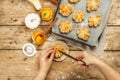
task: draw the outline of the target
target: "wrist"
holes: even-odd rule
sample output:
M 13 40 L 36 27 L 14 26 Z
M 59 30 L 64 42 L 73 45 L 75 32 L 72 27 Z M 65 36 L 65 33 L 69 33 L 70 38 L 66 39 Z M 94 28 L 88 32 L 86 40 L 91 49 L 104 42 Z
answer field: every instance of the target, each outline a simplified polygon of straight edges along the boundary
M 46 75 L 47 75 L 48 72 L 44 70 L 39 70 L 39 74 Z
M 92 64 L 95 65 L 99 65 L 99 63 L 103 62 L 98 58 L 95 56 L 93 57 L 92 58 Z
M 45 80 L 47 75 L 48 74 L 42 71 L 39 71 L 37 75 L 34 80 L 40 80 L 38 79 L 42 80 Z
M 94 65 L 98 66 L 104 63 L 103 62 L 103 61 L 97 58 L 96 58 L 94 62 Z
M 45 80 L 46 76 L 47 76 L 47 72 L 45 72 L 41 70 L 39 70 L 38 75 L 38 76 L 41 80 Z
M 39 69 L 39 73 L 42 73 L 47 74 L 48 72 L 48 70 L 46 69 L 41 69 L 43 68 Z

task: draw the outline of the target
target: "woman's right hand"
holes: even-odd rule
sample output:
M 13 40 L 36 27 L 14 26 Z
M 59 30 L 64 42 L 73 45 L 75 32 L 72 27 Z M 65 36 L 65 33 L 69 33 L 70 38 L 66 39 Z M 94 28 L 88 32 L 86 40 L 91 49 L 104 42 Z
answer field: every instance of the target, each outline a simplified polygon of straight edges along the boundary
M 85 50 L 84 52 L 80 53 L 76 58 L 79 60 L 83 60 L 86 64 L 88 66 L 86 66 L 82 63 L 84 62 L 76 61 L 73 63 L 81 66 L 85 68 L 86 68 L 90 65 L 94 65 L 98 63 L 99 63 L 100 59 L 98 58 L 96 58 L 98 57 L 94 55 L 94 54 L 86 52 Z

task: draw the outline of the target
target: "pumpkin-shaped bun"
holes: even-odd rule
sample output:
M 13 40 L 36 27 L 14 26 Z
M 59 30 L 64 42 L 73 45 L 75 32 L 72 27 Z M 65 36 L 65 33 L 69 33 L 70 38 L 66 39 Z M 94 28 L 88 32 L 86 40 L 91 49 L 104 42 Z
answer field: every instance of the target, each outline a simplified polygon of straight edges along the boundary
M 51 20 L 53 16 L 53 11 L 49 8 L 44 8 L 40 10 L 40 15 L 42 20 L 47 21 Z

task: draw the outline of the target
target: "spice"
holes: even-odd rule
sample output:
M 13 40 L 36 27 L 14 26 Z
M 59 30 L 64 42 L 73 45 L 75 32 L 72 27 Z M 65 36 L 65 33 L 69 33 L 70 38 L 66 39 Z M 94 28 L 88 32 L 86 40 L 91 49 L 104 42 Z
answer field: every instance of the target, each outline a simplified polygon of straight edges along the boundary
M 39 45 L 43 44 L 46 40 L 46 36 L 44 36 L 40 35 L 44 32 L 41 30 L 36 31 L 34 32 L 32 37 L 35 44 L 36 43 L 38 45 Z

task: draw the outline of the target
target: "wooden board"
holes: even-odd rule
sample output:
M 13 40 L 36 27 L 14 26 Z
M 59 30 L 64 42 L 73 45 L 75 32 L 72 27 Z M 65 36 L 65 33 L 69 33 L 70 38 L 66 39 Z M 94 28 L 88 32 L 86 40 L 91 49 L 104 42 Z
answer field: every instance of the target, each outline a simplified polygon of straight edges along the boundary
M 0 58 L 0 78 L 1 80 L 5 80 L 9 78 L 11 80 L 11 79 L 14 80 L 19 80 L 20 77 L 21 79 L 22 80 L 33 80 L 33 79 L 37 73 L 38 71 L 38 57 L 40 57 L 41 51 L 37 51 L 39 52 L 33 57 L 31 57 L 29 58 L 24 55 L 21 50 L 0 50 L 0 56 L 3 56 L 1 57 Z M 80 75 L 88 77 L 90 77 L 94 78 L 98 80 L 104 80 L 103 77 L 96 67 L 95 68 L 91 68 L 87 71 L 84 72 L 87 74 L 85 74 L 80 71 L 84 70 L 72 64 L 72 60 L 68 58 L 66 58 L 65 61 L 59 62 L 54 62 L 50 72 L 48 75 L 48 76 L 46 80 L 54 80 L 62 74 L 65 76 L 71 74 L 69 73 L 73 72 Z M 101 56 L 99 56 L 99 57 L 110 65 L 115 69 L 120 72 L 120 61 L 119 59 L 120 55 L 120 51 L 107 51 L 106 53 Z M 76 56 L 81 52 L 79 51 L 71 51 L 70 54 L 75 57 Z M 76 72 L 76 70 L 78 70 L 79 68 L 79 71 Z M 73 70 L 73 67 L 77 67 L 75 68 Z
M 32 12 L 39 13 L 39 11 L 36 11 L 32 4 L 26 0 L 0 0 L 0 20 L 1 18 L 0 23 L 0 25 L 25 25 L 24 23 L 24 19 L 27 14 Z M 113 0 L 113 6 L 109 17 L 108 24 L 109 25 L 120 25 L 120 15 L 119 17 L 120 11 L 120 7 L 119 3 L 120 5 L 120 0 Z M 46 0 L 40 0 L 42 1 L 41 4 L 42 2 L 42 7 L 48 7 L 52 8 L 53 12 L 57 11 L 56 10 L 56 5 L 52 4 L 50 1 Z M 47 25 L 50 23 L 48 22 L 42 22 L 41 25 Z
M 33 32 L 38 29 L 32 30 L 25 28 L 25 26 L 0 26 L 0 42 L 1 46 L 0 44 L 0 49 L 22 49 L 22 46 L 26 43 L 31 43 L 32 41 L 31 37 Z M 120 35 L 119 37 L 120 32 L 120 28 L 118 25 L 117 27 L 109 26 L 111 27 L 107 27 L 106 32 L 107 30 L 106 35 L 106 43 L 105 47 L 106 46 L 105 50 L 120 50 Z M 45 45 L 47 44 L 52 43 L 48 41 L 46 43 L 43 47 L 47 46 Z M 46 26 L 42 26 L 39 28 L 43 28 Z M 37 47 L 37 49 L 41 49 L 41 47 Z M 73 50 L 75 49 L 71 47 L 70 49 Z
M 34 31 L 38 29 L 31 30 L 26 28 L 24 23 L 24 19 L 27 14 L 30 13 L 34 12 L 39 14 L 39 11 L 36 11 L 32 4 L 26 0 L 0 0 L 0 80 L 33 80 L 33 79 L 38 72 L 38 57 L 40 56 L 41 52 L 41 48 L 48 46 L 46 45 L 39 47 L 37 45 L 38 52 L 35 56 L 31 57 L 27 57 L 23 54 L 21 49 L 24 44 L 29 42 L 32 43 L 31 36 Z M 105 51 L 103 55 L 99 56 L 99 57 L 110 65 L 119 72 L 120 72 L 120 35 L 120 10 L 120 0 L 113 0 L 113 6 L 111 11 L 109 17 L 107 25 L 109 25 L 106 30 Z M 72 72 L 77 71 L 75 74 L 80 75 L 87 78 L 89 78 L 87 79 L 84 80 L 88 80 L 90 77 L 91 78 L 95 80 L 105 80 L 103 76 L 99 71 L 97 68 L 91 68 L 87 71 L 82 71 L 84 70 L 80 68 L 73 65 L 72 64 L 72 60 L 68 58 L 64 60 L 66 61 L 60 62 L 54 62 L 50 72 L 48 75 L 46 80 L 56 80 L 57 77 L 64 76 L 62 77 L 67 76 Z M 52 4 L 49 0 L 41 0 L 42 6 L 43 7 L 51 7 L 54 13 L 56 9 L 56 5 Z M 70 50 L 76 50 L 78 51 L 70 51 L 70 53 L 72 56 L 76 56 L 81 52 L 79 50 L 72 47 L 70 47 Z M 37 29 L 41 28 L 43 29 L 51 22 L 43 22 L 42 20 L 41 25 L 45 25 L 40 27 Z M 47 41 L 46 44 L 48 44 L 51 42 Z

